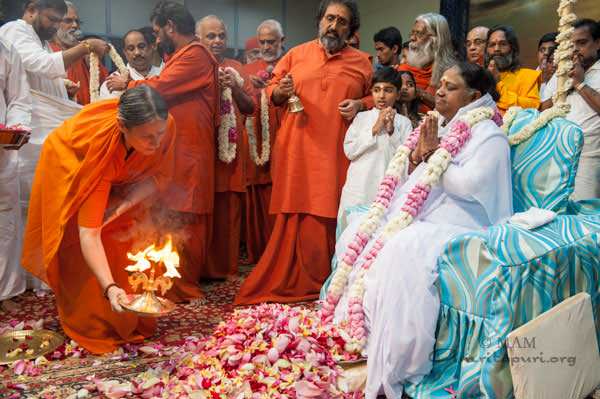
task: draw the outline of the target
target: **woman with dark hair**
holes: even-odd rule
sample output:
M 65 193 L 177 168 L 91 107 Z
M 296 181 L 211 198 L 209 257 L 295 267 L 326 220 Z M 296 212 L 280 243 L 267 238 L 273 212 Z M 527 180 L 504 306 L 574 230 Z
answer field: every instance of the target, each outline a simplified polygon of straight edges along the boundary
M 382 393 L 391 398 L 401 398 L 405 381 L 417 381 L 430 371 L 440 299 L 435 284 L 437 277 L 436 261 L 447 242 L 457 235 L 478 230 L 497 223 L 512 214 L 512 195 L 509 146 L 506 136 L 491 118 L 497 120 L 494 83 L 488 72 L 475 64 L 460 63 L 444 71 L 435 99 L 438 116 L 427 115 L 420 127 L 420 135 L 413 150 L 414 136 L 399 148 L 380 187 L 381 194 L 367 213 L 352 220 L 337 243 L 334 264 L 338 266 L 325 297 L 323 312 L 337 323 L 349 322 L 352 327 L 350 333 L 359 350 L 367 357 L 368 378 L 365 393 L 367 399 L 373 399 Z M 409 155 L 409 167 L 398 160 L 401 153 Z M 394 172 L 399 182 L 394 187 Z
M 134 249 L 132 229 L 136 226 L 134 216 L 139 216 L 143 207 L 138 205 L 158 190 L 165 188 L 172 175 L 174 158 L 175 124 L 164 101 L 156 91 L 146 85 L 125 92 L 120 98 L 98 102 L 88 106 L 51 133 L 44 143 L 33 183 L 22 261 L 23 266 L 35 276 L 46 282 L 54 292 L 60 320 L 65 333 L 83 347 L 93 353 L 104 353 L 112 351 L 121 343 L 141 340 L 154 332 L 157 323 L 152 319 L 143 319 L 131 313 L 123 313 L 119 303 L 128 288 L 128 275 L 124 268 L 129 262 L 125 254 Z
M 398 74 L 401 81 L 400 97 L 397 103 L 398 112 L 410 120 L 413 128 L 418 125 L 420 118 L 418 111 L 419 109 L 420 103 L 417 97 L 417 88 L 414 76 L 410 71 L 399 71 Z

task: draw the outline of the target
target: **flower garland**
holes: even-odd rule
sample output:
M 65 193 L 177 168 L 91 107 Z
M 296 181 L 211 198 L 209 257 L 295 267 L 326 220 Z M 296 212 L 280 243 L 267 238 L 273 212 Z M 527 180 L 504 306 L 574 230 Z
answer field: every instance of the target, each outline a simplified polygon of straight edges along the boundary
M 509 145 L 514 146 L 526 141 L 530 138 L 538 131 L 546 126 L 549 122 L 558 117 L 564 117 L 568 114 L 570 107 L 566 104 L 557 104 L 541 112 L 537 118 L 523 128 L 517 133 L 508 137 Z M 502 129 L 508 134 L 511 126 L 519 112 L 522 111 L 522 107 L 511 107 L 505 115 L 503 121 Z
M 396 233 L 411 224 L 427 199 L 433 185 L 437 183 L 447 168 L 451 160 L 464 146 L 471 136 L 471 127 L 486 119 L 499 120 L 494 109 L 487 107 L 481 107 L 470 111 L 451 125 L 449 133 L 443 137 L 439 147 L 427 162 L 427 166 L 422 177 L 410 191 L 399 215 L 384 226 L 382 234 L 376 239 L 371 249 L 365 256 L 365 261 L 349 291 L 348 312 L 348 321 L 345 326 L 349 329 L 350 341 L 344 346 L 347 351 L 353 353 L 361 352 L 367 341 L 363 308 L 364 284 L 364 277 L 388 239 Z M 420 133 L 421 124 L 409 136 L 404 144 L 400 146 L 393 158 L 380 185 L 377 197 L 371 206 L 364 221 L 343 255 L 333 278 L 320 312 L 321 320 L 327 324 L 333 321 L 335 309 L 348 283 L 350 274 L 358 258 L 363 252 L 381 222 L 383 216 L 389 207 L 401 175 L 405 169 L 410 152 L 416 148 Z
M 90 52 L 89 56 L 90 78 L 89 88 L 90 92 L 90 101 L 93 102 L 98 101 L 100 96 L 99 91 L 100 87 L 99 76 L 99 68 L 100 60 L 96 53 Z M 109 44 L 109 56 L 117 68 L 121 76 L 128 76 L 129 72 L 124 62 L 112 44 Z
M 574 51 L 574 45 L 571 40 L 574 29 L 571 24 L 577 19 L 576 15 L 572 12 L 572 7 L 576 0 L 561 0 L 557 11 L 559 16 L 559 32 L 557 39 L 558 46 L 554 54 L 554 61 L 557 65 L 556 75 L 557 77 L 557 90 L 553 98 L 553 106 L 541 112 L 537 118 L 524 127 L 518 132 L 508 138 L 511 146 L 517 145 L 528 140 L 538 131 L 546 126 L 549 122 L 558 117 L 566 117 L 570 110 L 570 106 L 566 101 L 566 96 L 571 89 L 573 84 L 572 79 L 568 77 L 568 73 L 573 67 L 572 59 Z M 504 116 L 502 128 L 508 136 L 511 127 L 517 115 L 523 108 L 520 107 L 511 107 Z
M 255 135 L 256 117 L 248 117 L 246 120 L 246 127 L 248 135 L 250 157 L 257 166 L 261 166 L 267 163 L 270 157 L 270 144 L 269 121 L 269 105 L 268 98 L 264 89 L 260 93 L 260 110 L 262 139 L 261 144 L 262 151 L 260 156 L 258 155 L 256 133 Z
M 230 163 L 236 158 L 238 137 L 237 122 L 235 110 L 232 95 L 232 90 L 228 86 L 221 89 L 221 104 L 220 111 L 221 121 L 218 132 L 218 154 L 219 160 L 226 163 Z M 227 67 L 223 69 L 233 74 L 238 86 L 243 86 L 243 79 L 236 70 L 230 67 Z

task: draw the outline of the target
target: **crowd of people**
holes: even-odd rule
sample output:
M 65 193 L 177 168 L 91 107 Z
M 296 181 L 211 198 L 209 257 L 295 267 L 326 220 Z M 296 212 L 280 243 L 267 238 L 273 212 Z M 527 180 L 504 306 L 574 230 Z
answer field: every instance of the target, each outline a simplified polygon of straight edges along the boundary
M 0 300 L 22 294 L 33 275 L 53 291 L 64 333 L 95 354 L 109 352 L 123 343 L 142 339 L 154 333 L 156 322 L 123 311 L 121 302 L 128 291 L 126 254 L 172 234 L 181 257 L 180 275 L 166 297 L 178 303 L 202 299 L 200 280 L 236 277 L 242 247 L 247 261 L 255 266 L 235 297 L 236 306 L 273 302 L 289 303 L 316 300 L 333 268 L 364 224 L 366 219 L 346 219 L 346 209 L 372 203 L 381 193 L 380 183 L 399 149 L 408 148 L 407 161 L 395 182 L 398 188 L 374 232 L 407 211 L 405 201 L 422 178 L 454 121 L 483 106 L 504 113 L 513 106 L 543 110 L 551 106 L 557 87 L 553 57 L 558 34 L 551 32 L 539 39 L 536 70 L 521 66 L 519 40 L 511 26 L 473 27 L 465 37 L 466 60 L 454 46 L 446 18 L 431 12 L 416 17 L 407 42 L 396 27 L 383 28 L 372 37 L 376 59 L 358 48 L 360 20 L 355 0 L 322 0 L 317 11 L 317 38 L 286 50 L 282 24 L 272 19 L 261 22 L 239 60 L 227 58 L 229 31 L 220 16 L 208 15 L 196 21 L 181 2 L 160 1 L 148 15 L 151 26 L 131 29 L 121 38 L 127 72 L 91 65 L 91 52 L 101 57 L 112 52 L 110 44 L 99 37 L 83 37 L 76 5 L 64 0 L 28 0 L 22 18 L 0 26 L 0 123 L 31 127 L 42 112 L 36 95 L 80 103 L 83 109 L 45 135 L 19 149 L 0 150 Z M 369 241 L 379 255 L 364 283 L 364 305 L 369 323 L 369 398 L 383 390 L 393 398 L 399 383 L 427 373 L 439 302 L 435 288 L 435 260 L 443 244 L 456 234 L 493 225 L 513 213 L 508 139 L 491 119 L 471 125 L 473 139 L 449 162 L 439 185 L 431 189 L 419 214 L 409 212 L 414 222 L 390 238 L 384 248 Z M 572 69 L 573 88 L 566 99 L 572 108 L 567 118 L 583 129 L 584 141 L 572 199 L 600 198 L 600 25 L 589 18 L 574 22 Z M 19 160 L 26 147 L 35 148 L 37 167 L 33 182 L 20 176 Z M 418 125 L 420 136 L 408 146 Z M 335 318 L 346 317 L 338 306 Z M 100 90 L 97 102 L 91 92 Z M 345 291 L 342 302 L 351 300 Z

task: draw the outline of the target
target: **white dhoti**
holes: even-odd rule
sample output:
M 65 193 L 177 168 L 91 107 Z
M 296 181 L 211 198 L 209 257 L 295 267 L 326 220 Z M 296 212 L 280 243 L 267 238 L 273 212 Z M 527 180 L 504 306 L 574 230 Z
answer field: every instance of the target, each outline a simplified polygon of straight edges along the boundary
M 0 300 L 4 300 L 20 294 L 26 289 L 25 271 L 20 266 L 20 254 L 23 232 L 19 201 L 18 158 L 18 151 L 0 149 Z

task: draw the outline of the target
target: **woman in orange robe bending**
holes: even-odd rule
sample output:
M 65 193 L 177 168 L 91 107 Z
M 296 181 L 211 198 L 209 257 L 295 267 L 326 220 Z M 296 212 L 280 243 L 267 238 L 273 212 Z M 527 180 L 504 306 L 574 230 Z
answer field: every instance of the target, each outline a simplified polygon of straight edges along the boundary
M 95 354 L 111 352 L 121 343 L 140 341 L 154 333 L 156 326 L 155 320 L 141 318 L 131 313 L 124 313 L 118 301 L 128 290 L 126 266 L 132 263 L 125 257 L 137 240 L 144 239 L 139 222 L 153 193 L 165 187 L 173 173 L 175 124 L 164 101 L 156 91 L 146 85 L 125 92 L 120 98 L 91 104 L 51 133 L 44 143 L 33 184 L 22 261 L 25 268 L 48 284 L 54 292 L 60 321 L 66 334 L 84 348 Z

